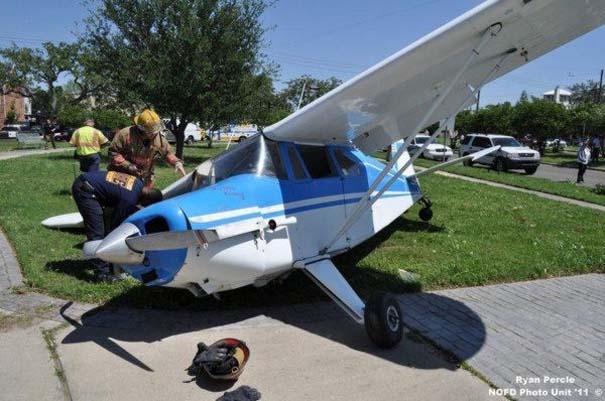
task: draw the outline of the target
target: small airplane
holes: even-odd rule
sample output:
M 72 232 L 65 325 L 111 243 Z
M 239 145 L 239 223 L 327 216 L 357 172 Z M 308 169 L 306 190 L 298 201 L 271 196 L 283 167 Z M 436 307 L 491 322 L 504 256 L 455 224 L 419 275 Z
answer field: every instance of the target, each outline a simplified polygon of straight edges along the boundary
M 134 214 L 102 240 L 84 244 L 85 255 L 116 264 L 146 285 L 184 288 L 201 297 L 249 285 L 262 286 L 297 269 L 302 270 L 346 312 L 357 322 L 365 325 L 369 337 L 379 347 L 393 347 L 402 339 L 402 313 L 396 298 L 386 293 L 375 293 L 365 305 L 331 261 L 332 257 L 345 252 L 374 236 L 418 202 L 422 203 L 421 218 L 428 221 L 432 217 L 431 204 L 423 195 L 418 177 L 456 162 L 480 158 L 496 150 L 492 148 L 418 172 L 411 164 L 443 130 L 452 129 L 457 112 L 476 102 L 476 94 L 485 84 L 602 25 L 605 20 L 605 0 L 491 0 L 483 3 L 246 141 L 207 161 L 163 191 L 165 199 Z M 412 157 L 406 149 L 418 132 L 438 121 L 441 126 Z M 392 144 L 389 162 L 385 164 L 367 155 Z

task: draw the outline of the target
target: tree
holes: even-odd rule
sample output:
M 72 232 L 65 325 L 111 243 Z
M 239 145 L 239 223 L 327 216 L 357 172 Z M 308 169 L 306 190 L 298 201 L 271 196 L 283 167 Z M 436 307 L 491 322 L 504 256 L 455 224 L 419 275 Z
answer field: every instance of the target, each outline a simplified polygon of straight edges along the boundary
M 303 107 L 337 87 L 342 83 L 342 81 L 334 77 L 329 78 L 325 80 L 314 78 L 308 75 L 304 75 L 300 77 L 287 82 L 287 86 L 280 94 L 284 102 L 288 104 L 293 112 L 298 108 L 301 95 L 304 87 L 303 99 L 299 106 Z
M 17 122 L 17 118 L 18 118 L 17 114 L 14 99 L 10 104 L 9 109 L 6 114 L 5 119 L 5 123 L 8 124 L 13 124 Z
M 585 103 L 577 106 L 570 112 L 569 127 L 570 132 L 581 137 L 592 135 L 602 134 L 605 130 L 605 105 L 602 104 L 598 105 L 591 103 Z
M 513 135 L 513 130 L 512 123 L 514 111 L 513 106 L 508 102 L 496 105 L 489 105 L 479 111 L 479 117 L 482 124 L 482 128 L 481 132 L 489 133 L 493 133 L 501 135 Z
M 523 90 L 520 96 L 518 103 L 524 103 L 529 101 L 529 97 L 527 91 L 525 90 Z
M 43 87 L 48 94 L 49 108 L 52 114 L 57 114 L 57 82 L 62 74 L 70 71 L 76 62 L 78 50 L 78 44 L 69 44 L 62 42 L 55 44 L 51 42 L 43 42 L 42 49 L 22 48 L 14 46 L 0 50 L 0 55 L 6 60 L 3 75 L 6 83 L 5 87 L 7 92 L 17 92 L 26 97 L 30 97 L 37 88 Z M 10 71 L 6 72 L 6 65 L 10 65 Z
M 132 119 L 122 111 L 105 107 L 93 109 L 83 105 L 73 105 L 65 104 L 59 111 L 57 117 L 58 121 L 61 125 L 74 128 L 82 126 L 85 119 L 90 117 L 94 119 L 96 128 L 103 130 L 113 130 L 124 127 L 132 123 Z
M 131 109 L 152 106 L 161 114 L 169 117 L 176 128 L 174 133 L 177 140 L 177 156 L 182 157 L 185 128 L 190 121 L 199 121 L 204 127 L 217 127 L 242 117 L 249 108 L 246 103 L 254 94 L 252 81 L 270 74 L 260 53 L 264 31 L 260 19 L 267 6 L 264 0 L 102 0 L 87 20 L 88 31 L 82 39 L 94 59 L 90 63 L 97 75 L 103 77 L 110 85 L 115 98 L 125 107 Z
M 530 135 L 538 140 L 538 151 L 543 155 L 545 148 L 546 139 L 550 137 L 556 137 L 564 134 L 566 129 L 569 125 L 569 111 L 562 105 L 546 100 L 533 100 L 535 101 L 519 103 L 515 108 L 512 124 L 518 135 Z
M 572 93 L 571 98 L 571 103 L 575 105 L 579 105 L 585 103 L 589 103 L 598 102 L 598 95 L 599 83 L 593 80 L 587 80 L 589 81 L 574 84 L 569 88 Z

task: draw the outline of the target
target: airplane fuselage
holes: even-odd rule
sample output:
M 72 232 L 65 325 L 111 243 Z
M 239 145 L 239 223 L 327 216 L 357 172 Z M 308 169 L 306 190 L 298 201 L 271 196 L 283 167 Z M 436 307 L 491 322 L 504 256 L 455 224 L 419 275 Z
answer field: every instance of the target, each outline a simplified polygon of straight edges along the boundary
M 232 289 L 251 284 L 261 285 L 293 268 L 295 262 L 316 257 L 342 226 L 352 209 L 385 166 L 380 162 L 350 147 L 336 146 L 310 146 L 273 142 L 273 159 L 279 158 L 277 172 L 268 175 L 248 173 L 234 175 L 209 186 L 199 188 L 149 207 L 131 216 L 126 222 L 134 224 L 143 235 L 165 231 L 210 230 L 220 227 L 234 227 L 236 235 L 218 241 L 181 249 L 147 251 L 142 264 L 122 266 L 129 273 L 146 284 L 193 289 L 202 289 L 201 293 L 209 294 Z M 363 215 L 331 249 L 330 255 L 344 252 L 369 238 L 392 222 L 422 197 L 417 181 L 404 175 Z M 241 227 L 247 227 L 260 221 L 273 224 L 261 224 L 260 229 L 236 231 Z

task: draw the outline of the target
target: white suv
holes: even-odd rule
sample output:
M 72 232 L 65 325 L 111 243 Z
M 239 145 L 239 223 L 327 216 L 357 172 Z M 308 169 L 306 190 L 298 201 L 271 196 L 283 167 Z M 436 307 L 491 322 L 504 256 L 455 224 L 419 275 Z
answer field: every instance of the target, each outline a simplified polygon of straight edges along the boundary
M 514 137 L 498 135 L 471 134 L 462 139 L 459 151 L 459 155 L 464 156 L 494 146 L 501 146 L 500 150 L 484 157 L 475 162 L 492 167 L 497 171 L 505 171 L 511 169 L 523 169 L 527 174 L 531 175 L 535 173 L 540 163 L 540 156 L 538 152 L 522 145 Z M 473 162 L 466 161 L 464 165 L 472 166 Z

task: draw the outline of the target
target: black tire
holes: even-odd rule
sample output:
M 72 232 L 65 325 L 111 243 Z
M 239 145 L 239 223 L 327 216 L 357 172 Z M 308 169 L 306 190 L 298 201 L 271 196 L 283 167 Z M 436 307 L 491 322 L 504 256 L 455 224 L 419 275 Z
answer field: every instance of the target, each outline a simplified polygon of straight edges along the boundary
M 396 298 L 390 294 L 383 292 L 377 292 L 372 295 L 366 304 L 364 312 L 365 325 L 366 331 L 371 340 L 380 348 L 391 348 L 397 345 L 401 340 L 403 336 L 403 322 L 401 309 Z
M 423 207 L 425 208 L 420 209 L 419 214 L 419 218 L 424 221 L 427 222 L 431 220 L 433 216 L 433 214 L 432 209 L 428 207 Z
M 493 167 L 495 171 L 500 172 L 504 172 L 507 170 L 505 162 L 503 158 L 499 157 L 494 161 L 494 163 Z
M 246 140 L 248 138 L 244 136 L 240 136 L 242 137 L 239 137 L 238 142 L 242 142 Z
M 463 163 L 464 166 L 471 167 L 473 166 L 473 162 L 469 159 L 467 161 L 466 159 Z M 464 153 L 462 157 L 467 156 L 470 154 L 468 153 Z
M 535 167 L 524 168 L 527 175 L 531 175 L 535 174 L 538 168 L 537 166 Z
M 188 145 L 192 145 L 194 142 L 194 138 L 191 136 L 190 136 L 186 139 L 185 143 Z

